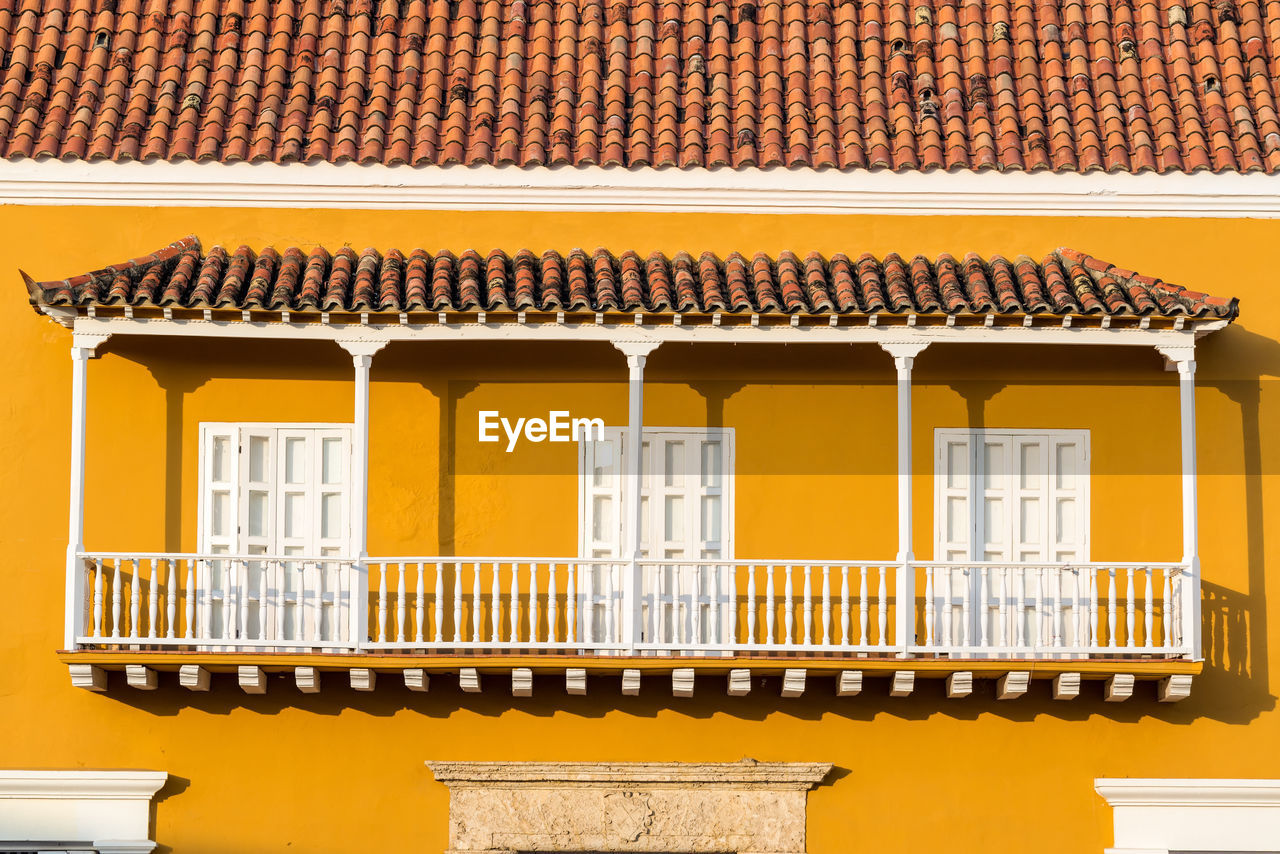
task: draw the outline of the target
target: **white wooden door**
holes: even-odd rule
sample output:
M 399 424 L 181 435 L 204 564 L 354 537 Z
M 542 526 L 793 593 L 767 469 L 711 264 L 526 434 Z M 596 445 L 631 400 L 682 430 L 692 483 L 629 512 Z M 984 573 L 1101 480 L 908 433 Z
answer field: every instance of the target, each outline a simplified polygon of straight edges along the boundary
M 1011 569 L 1006 573 L 974 568 L 942 571 L 935 582 L 936 607 L 959 604 L 966 595 L 980 607 L 972 608 L 968 625 L 963 623 L 959 608 L 949 609 L 950 623 L 941 626 L 942 643 L 995 641 L 993 615 L 1000 606 L 1000 589 L 1004 590 L 1005 607 L 1029 597 L 1043 584 L 1056 582 L 1060 588 L 1055 596 L 1074 596 L 1074 577 L 1047 569 L 1052 566 L 1088 561 L 1088 504 L 1089 468 L 1088 431 L 938 430 L 935 464 L 936 503 L 935 524 L 935 560 L 961 563 L 978 562 L 1041 565 L 1044 569 Z M 1026 625 L 1022 637 L 1030 637 L 1031 625 Z
M 204 614 L 212 634 L 249 639 L 334 640 L 344 625 L 351 592 L 344 589 L 348 576 L 342 559 L 349 557 L 350 427 L 334 425 L 204 424 L 201 429 L 200 553 L 209 554 L 264 555 L 273 558 L 297 556 L 308 560 L 208 560 L 197 594 L 208 602 Z
M 731 567 L 714 565 L 715 560 L 732 560 L 732 495 L 733 433 L 732 429 L 658 428 L 644 430 L 641 451 L 641 517 L 640 550 L 642 559 L 673 562 L 645 568 L 641 613 L 642 641 L 704 644 L 725 636 Z M 630 457 L 623 428 L 609 428 L 602 441 L 583 444 L 581 552 L 584 556 L 622 558 L 624 516 L 622 478 Z M 592 587 L 596 596 L 610 596 L 622 583 L 622 573 L 613 571 Z M 621 615 L 621 601 L 613 612 Z M 721 631 L 712 636 L 718 622 Z

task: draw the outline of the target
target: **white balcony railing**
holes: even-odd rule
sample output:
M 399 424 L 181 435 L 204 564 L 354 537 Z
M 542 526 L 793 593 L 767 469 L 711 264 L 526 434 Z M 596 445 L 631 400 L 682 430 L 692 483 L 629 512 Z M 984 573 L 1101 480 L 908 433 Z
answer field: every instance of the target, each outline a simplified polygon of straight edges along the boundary
M 330 557 L 246 555 L 85 553 L 85 599 L 81 613 L 71 615 L 80 648 L 439 653 L 557 652 L 614 655 L 925 655 L 984 658 L 1189 656 L 1199 611 L 1186 566 L 1166 563 L 1041 565 L 994 563 L 917 563 L 907 569 L 908 619 L 898 621 L 900 566 L 891 562 L 831 561 L 689 561 L 503 557 L 408 557 L 357 562 Z M 911 636 L 897 637 L 900 622 Z

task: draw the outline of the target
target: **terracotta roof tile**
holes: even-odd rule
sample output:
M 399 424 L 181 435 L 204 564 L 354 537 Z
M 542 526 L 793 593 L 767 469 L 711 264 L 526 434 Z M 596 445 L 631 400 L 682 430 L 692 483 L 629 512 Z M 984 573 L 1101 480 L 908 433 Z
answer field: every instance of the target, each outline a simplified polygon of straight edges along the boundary
M 296 312 L 533 311 L 640 312 L 655 314 L 727 312 L 795 315 L 906 314 L 923 315 L 1058 315 L 1155 316 L 1235 319 L 1238 301 L 1193 292 L 1070 249 L 1060 249 L 1043 259 L 943 255 L 938 258 L 836 254 L 827 259 L 816 253 L 732 254 L 722 259 L 710 253 L 665 255 L 573 250 L 569 255 L 464 251 L 460 253 L 364 249 L 360 254 L 347 246 L 337 251 L 240 247 L 231 252 L 217 245 L 205 253 L 194 236 L 146 256 L 60 281 L 38 283 L 25 278 L 30 300 L 34 306 L 263 310 Z
M 632 0 L 628 3 L 509 0 L 116 0 L 16 0 L 0 13 L 0 156 L 72 159 L 460 164 L 888 168 L 896 170 L 972 168 L 1133 171 L 1280 171 L 1277 65 L 1280 61 L 1280 4 L 1230 1 L 1186 5 L 1098 0 L 1058 4 L 1027 0 L 968 0 L 920 5 L 879 0 L 733 0 Z

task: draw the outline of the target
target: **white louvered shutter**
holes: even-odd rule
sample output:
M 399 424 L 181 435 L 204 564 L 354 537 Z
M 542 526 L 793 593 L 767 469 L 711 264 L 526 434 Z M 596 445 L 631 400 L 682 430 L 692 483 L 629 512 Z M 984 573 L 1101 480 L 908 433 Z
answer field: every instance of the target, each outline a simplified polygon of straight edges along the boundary
M 215 635 L 233 624 L 241 638 L 293 640 L 304 638 L 334 639 L 343 623 L 348 604 L 341 595 L 343 565 L 336 559 L 348 556 L 350 545 L 350 430 L 346 427 L 299 427 L 264 425 L 202 424 L 200 550 L 205 553 L 330 558 L 335 561 L 211 561 L 199 594 L 209 599 L 208 618 Z
M 646 559 L 684 561 L 689 563 L 660 567 L 646 574 L 641 611 L 642 635 L 646 640 L 697 642 L 712 642 L 712 608 L 721 607 L 721 636 L 727 633 L 727 618 L 724 614 L 733 571 L 727 567 L 717 569 L 707 561 L 732 558 L 732 430 L 686 430 L 644 430 L 641 453 L 641 513 L 640 554 Z M 610 428 L 604 440 L 584 446 L 582 481 L 583 510 L 582 531 L 583 555 L 623 558 L 622 481 L 630 452 L 625 443 L 625 430 Z M 605 457 L 604 447 L 617 450 L 615 456 Z
M 935 558 L 943 561 L 1046 564 L 1088 561 L 1088 431 L 979 431 L 939 430 L 937 438 Z M 987 573 L 989 583 L 984 586 L 977 571 L 941 570 L 935 573 L 934 594 L 936 612 L 943 615 L 945 605 L 959 606 L 965 593 L 986 606 L 973 609 L 967 629 L 973 642 L 994 628 L 992 621 L 999 606 L 998 577 Z M 1041 581 L 1039 572 L 1020 571 L 1007 577 L 1009 601 L 1034 594 Z M 952 622 L 939 625 L 941 643 L 959 642 L 966 632 L 956 607 L 951 608 Z M 1073 575 L 1055 574 L 1062 586 L 1057 593 L 1069 606 L 1075 596 Z M 1034 628 L 1029 617 L 1023 630 L 1029 638 Z

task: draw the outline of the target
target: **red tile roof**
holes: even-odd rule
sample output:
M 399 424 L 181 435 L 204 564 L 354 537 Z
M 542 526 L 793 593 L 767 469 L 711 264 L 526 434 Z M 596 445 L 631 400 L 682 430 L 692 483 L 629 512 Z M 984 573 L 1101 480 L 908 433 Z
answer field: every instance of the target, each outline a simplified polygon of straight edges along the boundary
M 1165 0 L 915 0 L 617 0 L 55 0 L 0 1 L 0 156 L 74 159 L 465 164 L 889 168 L 895 170 L 946 168 L 1078 171 L 1277 171 L 1280 167 L 1280 125 L 1276 110 L 1280 73 L 1280 3 L 1255 0 Z
M 1124 269 L 1070 249 L 1059 249 L 1038 263 L 1025 256 L 913 258 L 806 254 L 702 256 L 597 252 L 488 254 L 388 250 L 265 249 L 257 253 L 245 246 L 231 252 L 217 246 L 205 253 L 196 237 L 189 237 L 153 254 L 65 280 L 40 283 L 25 279 L 32 305 L 288 311 L 292 313 L 349 312 L 529 311 L 638 312 L 657 314 L 725 312 L 770 315 L 892 314 L 941 315 L 1081 315 L 1189 317 L 1231 320 L 1238 314 L 1238 300 L 1210 296 Z

